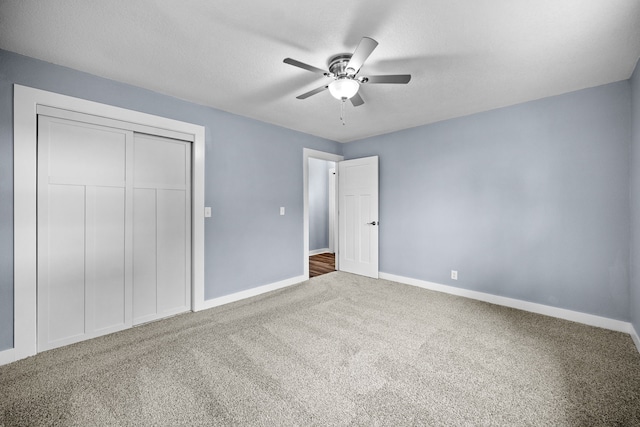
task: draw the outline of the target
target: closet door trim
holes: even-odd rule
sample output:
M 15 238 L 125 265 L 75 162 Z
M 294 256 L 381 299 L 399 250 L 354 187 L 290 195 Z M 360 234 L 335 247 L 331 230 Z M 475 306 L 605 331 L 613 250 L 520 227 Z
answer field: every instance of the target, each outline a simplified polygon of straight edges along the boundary
M 42 105 L 37 105 L 36 111 L 38 115 L 42 115 L 74 121 L 99 125 L 112 128 L 128 130 L 137 133 L 159 136 L 190 142 L 194 142 L 194 135 L 162 128 L 156 127 L 120 120 L 73 111 Z

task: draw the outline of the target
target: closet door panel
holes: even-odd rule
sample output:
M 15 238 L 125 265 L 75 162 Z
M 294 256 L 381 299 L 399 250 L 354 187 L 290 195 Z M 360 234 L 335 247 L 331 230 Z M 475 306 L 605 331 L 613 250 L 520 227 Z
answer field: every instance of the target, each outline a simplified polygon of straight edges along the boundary
M 137 324 L 152 319 L 157 311 L 157 280 L 156 249 L 157 245 L 156 238 L 156 189 L 134 189 L 133 228 L 133 252 L 134 256 L 133 263 L 133 323 Z
M 50 176 L 59 179 L 64 178 L 77 180 L 83 183 L 110 182 L 124 186 L 125 173 L 126 140 L 124 131 L 59 119 L 49 124 L 50 144 L 48 160 Z
M 185 192 L 178 190 L 158 190 L 158 223 L 157 228 L 158 246 L 158 312 L 169 312 L 185 310 L 188 304 L 186 290 L 185 276 L 187 267 L 185 258 L 186 249 L 185 245 L 186 241 L 186 201 Z
M 180 186 L 184 188 L 187 175 L 186 166 L 186 161 L 187 149 L 191 144 L 181 141 L 161 137 L 139 134 L 135 134 L 135 147 L 134 151 L 135 159 L 135 186 L 146 186 L 162 188 Z
M 84 285 L 85 267 L 85 188 L 81 186 L 50 185 L 48 189 L 48 220 L 46 225 L 47 235 L 45 241 L 47 255 L 41 273 L 47 277 L 47 289 L 42 291 L 41 297 L 48 296 L 42 303 L 46 305 L 47 316 L 41 320 L 46 321 L 48 329 L 47 341 L 51 343 L 80 336 L 85 333 L 85 289 Z
M 87 300 L 87 329 L 98 332 L 105 332 L 113 329 L 124 328 L 127 322 L 125 310 L 127 296 L 125 266 L 126 257 L 125 248 L 125 189 L 114 187 L 87 187 L 87 270 L 86 274 Z
M 190 310 L 191 275 L 190 270 L 191 261 L 190 188 L 191 173 L 190 169 L 191 143 L 172 139 L 142 134 L 134 134 L 134 210 L 135 214 L 134 229 L 134 256 L 134 311 L 136 324 L 157 319 Z
M 133 145 L 133 133 L 125 130 L 43 116 L 38 116 L 38 185 L 37 189 L 38 231 L 38 274 L 37 279 L 38 319 L 38 350 L 42 351 L 116 331 L 131 325 L 131 316 L 127 314 L 127 306 L 130 312 L 130 286 L 131 250 L 126 238 L 126 214 L 127 198 L 126 183 L 127 149 Z

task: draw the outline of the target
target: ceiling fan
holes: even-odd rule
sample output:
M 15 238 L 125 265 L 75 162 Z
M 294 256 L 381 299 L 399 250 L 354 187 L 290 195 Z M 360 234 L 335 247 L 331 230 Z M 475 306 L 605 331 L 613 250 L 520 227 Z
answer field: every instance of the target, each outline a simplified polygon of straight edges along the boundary
M 340 54 L 331 57 L 328 62 L 329 72 L 290 58 L 285 58 L 283 62 L 312 72 L 322 74 L 335 80 L 298 96 L 297 99 L 304 99 L 328 89 L 333 97 L 344 102 L 349 99 L 355 108 L 365 103 L 358 93 L 361 84 L 406 84 L 412 79 L 410 74 L 395 75 L 357 76 L 363 64 L 379 43 L 368 37 L 363 37 L 353 54 Z

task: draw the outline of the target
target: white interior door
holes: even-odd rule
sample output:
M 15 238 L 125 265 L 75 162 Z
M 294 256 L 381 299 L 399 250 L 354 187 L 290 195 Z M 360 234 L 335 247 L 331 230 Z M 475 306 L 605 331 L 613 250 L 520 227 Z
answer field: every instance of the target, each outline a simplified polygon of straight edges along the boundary
M 133 198 L 134 264 L 133 323 L 138 324 L 190 310 L 191 256 L 191 187 L 191 144 L 184 141 L 135 133 L 134 139 L 134 194 Z
M 131 192 L 126 189 L 128 172 L 126 158 L 133 145 L 133 134 L 129 131 L 41 116 L 38 123 L 38 318 L 38 349 L 42 351 L 123 329 L 132 325 L 131 306 L 131 265 L 125 261 L 132 256 L 131 230 L 125 227 Z
M 378 278 L 378 156 L 370 157 L 339 162 L 339 270 L 375 278 Z

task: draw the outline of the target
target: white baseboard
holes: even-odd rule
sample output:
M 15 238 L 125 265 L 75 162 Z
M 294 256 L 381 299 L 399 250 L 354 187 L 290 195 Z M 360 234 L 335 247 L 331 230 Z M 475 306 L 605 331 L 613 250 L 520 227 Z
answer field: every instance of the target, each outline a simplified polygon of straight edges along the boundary
M 323 249 L 319 249 L 311 250 L 309 252 L 309 256 L 317 255 L 319 254 L 326 253 L 330 253 L 330 249 L 328 248 L 321 248 Z
M 629 332 L 639 352 L 640 352 L 640 338 L 638 334 L 633 325 L 634 324 L 630 324 L 630 332 Z
M 15 350 L 16 349 L 13 348 L 1 351 L 0 352 L 0 366 L 8 364 L 13 362 L 16 360 L 15 355 Z
M 632 326 L 629 322 L 622 321 L 575 311 L 545 305 L 536 303 L 469 290 L 455 287 L 381 272 L 378 276 L 382 279 L 393 281 L 405 284 L 482 301 L 494 304 L 518 309 L 535 313 L 572 321 L 588 325 L 631 334 Z M 637 334 L 635 340 L 640 352 L 640 345 L 638 347 Z
M 224 296 L 204 301 L 201 309 L 207 309 L 230 303 L 262 294 L 268 292 L 276 290 L 303 282 L 305 279 L 303 275 L 287 279 L 277 282 L 261 286 Z

